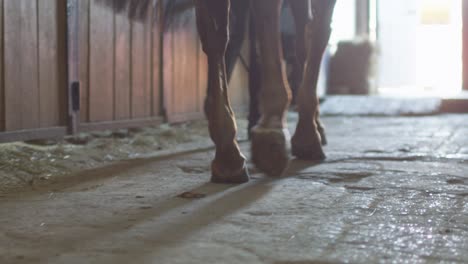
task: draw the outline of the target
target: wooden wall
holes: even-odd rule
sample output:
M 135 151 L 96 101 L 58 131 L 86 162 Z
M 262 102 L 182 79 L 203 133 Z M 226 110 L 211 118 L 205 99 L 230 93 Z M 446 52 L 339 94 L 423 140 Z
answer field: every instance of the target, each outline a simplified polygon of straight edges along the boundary
M 152 13 L 145 22 L 131 22 L 123 15 L 115 14 L 111 11 L 95 4 L 93 0 L 80 0 L 80 34 L 81 100 L 81 122 L 96 122 L 135 119 L 156 117 L 165 113 L 169 122 L 177 122 L 203 118 L 203 104 L 207 83 L 207 63 L 205 55 L 202 51 L 197 32 L 194 9 L 187 12 L 173 21 L 161 35 L 162 27 Z M 247 73 L 244 66 L 240 64 L 236 68 L 235 77 L 230 89 L 234 106 L 247 105 L 248 92 L 247 87 Z M 161 53 L 161 44 L 164 45 Z
M 81 105 L 80 116 L 82 122 L 98 122 L 150 118 L 160 116 L 161 110 L 160 59 L 160 35 L 159 26 L 152 11 L 145 22 L 130 22 L 125 14 L 116 14 L 108 9 L 96 4 L 93 0 L 79 0 L 80 33 L 79 37 L 80 45 L 80 55 Z
M 229 95 L 231 104 L 234 110 L 240 112 L 246 112 L 248 108 L 249 100 L 249 93 L 248 89 L 249 83 L 249 74 L 248 69 L 250 61 L 249 60 L 249 49 L 248 45 L 249 41 L 247 38 L 243 46 L 241 51 L 241 55 L 242 59 L 238 59 L 233 72 L 229 86 Z
M 170 122 L 184 121 L 198 116 L 202 117 L 202 104 L 204 96 L 204 90 L 207 84 L 207 75 L 206 58 L 201 50 L 201 46 L 198 39 L 194 11 L 190 10 L 183 15 L 171 22 L 171 26 L 165 30 L 163 37 L 164 41 L 164 56 L 163 60 L 164 64 L 163 72 L 164 88 L 164 98 L 166 113 Z
M 80 120 L 83 130 L 101 129 L 103 124 L 116 124 L 124 128 L 128 121 L 150 124 L 153 120 L 160 120 L 165 113 L 170 123 L 202 118 L 203 104 L 207 83 L 207 62 L 197 35 L 194 9 L 179 18 L 162 33 L 162 27 L 152 10 L 146 21 L 132 22 L 124 15 L 116 14 L 109 9 L 96 4 L 94 0 L 67 1 L 63 0 L 0 0 L 0 48 L 0 132 L 8 132 L 0 141 L 17 140 L 25 137 L 11 133 L 28 132 L 27 138 L 43 137 L 49 133 L 43 129 L 55 129 L 55 135 L 65 134 L 70 124 L 68 116 L 68 69 L 79 69 L 80 91 Z M 236 67 L 229 91 L 233 108 L 245 108 L 248 100 L 248 74 L 245 67 L 240 63 Z M 67 32 L 67 3 L 73 3 L 72 10 L 78 10 L 78 27 Z M 78 42 L 78 60 L 67 60 L 67 40 Z M 77 30 L 76 37 L 68 39 L 68 35 Z M 248 58 L 247 49 L 243 49 L 244 58 Z M 36 135 L 38 129 L 43 132 Z
M 66 50 L 66 23 L 58 23 L 65 20 L 66 2 L 61 0 L 0 0 L 0 26 L 3 31 L 3 36 L 0 40 L 0 104 L 0 131 L 13 131 L 37 128 L 65 126 L 66 122 L 66 89 L 67 85 Z
M 462 30 L 462 61 L 463 73 L 462 71 L 463 77 L 463 90 L 468 91 L 468 0 L 462 0 L 462 19 L 463 23 Z

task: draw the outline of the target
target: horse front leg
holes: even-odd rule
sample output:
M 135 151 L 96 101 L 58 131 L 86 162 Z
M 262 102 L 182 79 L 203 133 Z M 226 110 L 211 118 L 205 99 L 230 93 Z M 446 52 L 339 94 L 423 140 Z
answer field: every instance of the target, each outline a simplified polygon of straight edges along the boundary
M 299 119 L 295 133 L 292 139 L 292 154 L 298 158 L 312 160 L 322 160 L 326 158 L 321 145 L 326 143 L 325 134 L 319 119 L 319 103 L 317 93 L 317 85 L 322 57 L 325 50 L 328 44 L 331 33 L 331 21 L 336 0 L 329 0 L 325 1 L 317 0 L 313 0 L 308 3 L 312 5 L 313 16 L 309 12 L 309 18 L 305 32 L 305 40 L 307 53 L 303 80 L 298 95 Z
M 205 103 L 205 113 L 208 119 L 210 136 L 214 142 L 216 147 L 216 152 L 215 157 L 212 163 L 212 176 L 211 181 L 217 183 L 241 183 L 249 181 L 245 158 L 241 153 L 236 140 L 237 129 L 234 115 L 230 105 L 227 93 L 228 84 L 227 86 L 225 55 L 229 37 L 229 0 L 195 0 L 197 19 L 197 25 L 202 45 L 203 50 L 206 54 L 208 59 L 208 86 L 207 95 Z
M 260 101 L 260 111 L 262 116 L 257 126 L 253 128 L 251 135 L 252 145 L 252 159 L 256 166 L 261 170 L 272 176 L 278 176 L 284 171 L 288 164 L 289 158 L 287 148 L 290 136 L 287 128 L 286 117 L 286 112 L 291 100 L 291 93 L 287 81 L 285 66 L 283 62 L 283 58 L 280 33 L 280 16 L 282 0 L 255 0 L 251 2 L 253 10 L 253 19 L 256 25 L 260 55 L 260 72 L 261 78 Z

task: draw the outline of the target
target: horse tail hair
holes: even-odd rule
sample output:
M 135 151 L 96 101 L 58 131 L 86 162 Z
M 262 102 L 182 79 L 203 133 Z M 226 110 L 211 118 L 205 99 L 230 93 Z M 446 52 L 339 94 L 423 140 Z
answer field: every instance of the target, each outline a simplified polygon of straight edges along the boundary
M 158 0 L 95 0 L 96 3 L 111 9 L 117 13 L 127 13 L 128 17 L 132 20 L 137 21 L 144 21 L 149 12 L 151 8 L 156 8 Z
M 142 22 L 146 19 L 150 10 L 152 9 L 155 11 L 156 17 L 163 16 L 166 25 L 170 25 L 172 20 L 178 15 L 183 13 L 188 10 L 192 9 L 194 6 L 193 0 L 95 0 L 97 3 L 110 9 L 117 13 L 126 13 L 129 19 Z M 161 15 L 159 7 L 158 9 L 159 2 L 161 2 L 162 6 L 163 13 Z

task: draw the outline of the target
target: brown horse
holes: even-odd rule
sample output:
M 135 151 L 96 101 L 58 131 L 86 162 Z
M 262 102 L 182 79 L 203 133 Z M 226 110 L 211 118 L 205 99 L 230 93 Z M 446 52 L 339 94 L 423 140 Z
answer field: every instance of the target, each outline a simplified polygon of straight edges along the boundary
M 286 112 L 291 100 L 291 94 L 287 80 L 283 58 L 280 31 L 280 14 L 283 0 L 250 0 L 251 17 L 255 26 L 260 56 L 260 66 L 261 85 L 259 98 L 261 117 L 258 123 L 252 130 L 252 160 L 259 169 L 272 176 L 280 176 L 290 162 L 288 152 L 289 136 L 286 120 Z M 249 180 L 245 159 L 240 150 L 235 138 L 237 130 L 233 111 L 230 106 L 227 91 L 226 53 L 229 42 L 230 0 L 194 0 L 197 18 L 197 26 L 203 49 L 208 59 L 208 88 L 205 103 L 205 113 L 208 119 L 210 135 L 216 146 L 216 153 L 212 165 L 212 182 L 225 183 L 241 183 Z M 298 38 L 297 45 L 298 52 L 303 52 L 303 78 L 298 93 L 299 121 L 294 135 L 291 140 L 292 154 L 298 158 L 312 160 L 321 160 L 325 158 L 322 148 L 325 135 L 319 120 L 319 107 L 316 89 L 322 56 L 330 38 L 331 30 L 330 24 L 336 0 L 295 0 L 290 2 L 296 22 L 297 34 L 302 34 L 304 38 Z M 96 0 L 120 12 L 128 12 L 130 19 L 142 19 L 149 9 L 157 6 L 157 0 Z M 174 8 L 179 0 L 163 0 L 164 10 Z

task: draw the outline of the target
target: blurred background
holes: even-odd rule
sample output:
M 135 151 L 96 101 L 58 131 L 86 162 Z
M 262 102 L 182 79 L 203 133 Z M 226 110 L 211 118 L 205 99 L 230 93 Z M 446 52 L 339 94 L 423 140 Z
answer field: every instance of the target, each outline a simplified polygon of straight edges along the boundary
M 333 21 L 333 34 L 331 38 L 329 49 L 324 59 L 324 66 L 329 68 L 323 71 L 322 77 L 328 74 L 329 94 L 376 94 L 421 97 L 428 96 L 447 97 L 460 95 L 463 87 L 463 64 L 462 55 L 463 37 L 462 0 L 395 0 L 391 1 L 367 0 L 337 1 Z M 345 81 L 336 81 L 337 76 L 356 68 L 356 63 L 350 63 L 349 60 L 356 60 L 353 56 L 359 49 L 359 42 L 361 46 L 367 44 L 371 50 L 361 54 L 369 57 L 359 64 L 369 63 L 369 67 L 364 67 L 367 74 L 369 87 L 349 87 Z M 325 93 L 326 81 L 322 79 L 321 94 Z M 348 60 L 349 65 L 338 65 L 344 61 Z M 354 43 L 355 48 L 349 48 Z

